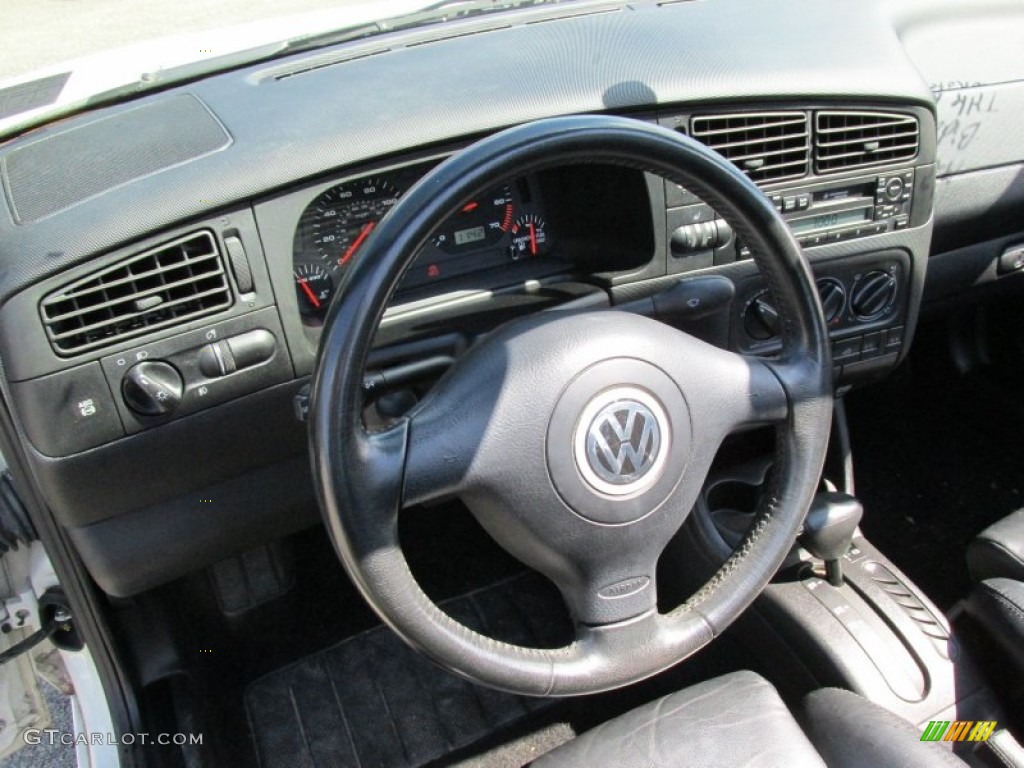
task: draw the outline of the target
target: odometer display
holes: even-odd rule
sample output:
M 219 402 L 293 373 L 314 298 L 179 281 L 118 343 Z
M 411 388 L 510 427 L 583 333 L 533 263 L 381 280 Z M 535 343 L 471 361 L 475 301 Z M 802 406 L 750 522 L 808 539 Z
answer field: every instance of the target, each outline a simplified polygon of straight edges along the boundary
M 484 240 L 486 236 L 484 227 L 480 226 L 469 229 L 454 231 L 454 240 L 456 245 L 464 245 Z

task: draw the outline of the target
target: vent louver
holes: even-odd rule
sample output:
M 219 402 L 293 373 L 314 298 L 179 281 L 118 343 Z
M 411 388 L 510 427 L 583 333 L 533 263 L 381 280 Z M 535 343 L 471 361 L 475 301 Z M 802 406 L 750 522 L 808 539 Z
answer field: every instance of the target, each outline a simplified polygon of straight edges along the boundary
M 720 153 L 756 182 L 765 182 L 802 177 L 809 172 L 810 140 L 808 118 L 804 112 L 762 112 L 699 116 L 692 118 L 690 132 L 692 137 Z
M 820 174 L 909 160 L 917 155 L 919 143 L 919 127 L 917 119 L 908 115 L 876 112 L 834 111 L 816 112 L 815 137 L 815 170 Z
M 44 298 L 40 308 L 48 337 L 55 351 L 65 355 L 97 348 L 159 328 L 170 326 L 229 307 L 233 300 L 220 252 L 212 232 L 202 231 L 190 234 L 135 255 L 68 285 Z

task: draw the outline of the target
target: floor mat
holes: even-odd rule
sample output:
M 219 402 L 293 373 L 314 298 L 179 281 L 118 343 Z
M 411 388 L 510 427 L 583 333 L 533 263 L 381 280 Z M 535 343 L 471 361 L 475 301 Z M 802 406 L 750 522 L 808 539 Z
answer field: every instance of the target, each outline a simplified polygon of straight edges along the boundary
M 548 700 L 519 697 L 470 684 L 437 667 L 406 646 L 389 628 L 377 627 L 257 680 L 246 690 L 245 701 L 259 762 L 262 768 L 319 766 L 392 768 L 412 768 L 434 762 L 548 705 Z M 461 622 L 495 638 L 538 647 L 556 647 L 565 643 L 570 629 L 559 596 L 546 581 L 530 573 L 442 603 L 444 610 Z

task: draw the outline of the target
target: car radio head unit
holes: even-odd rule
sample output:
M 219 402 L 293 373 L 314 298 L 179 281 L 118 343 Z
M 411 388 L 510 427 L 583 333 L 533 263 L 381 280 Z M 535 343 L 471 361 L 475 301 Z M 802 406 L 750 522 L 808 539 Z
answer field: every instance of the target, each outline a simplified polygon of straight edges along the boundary
M 782 214 L 803 246 L 810 246 L 906 228 L 909 224 L 913 193 L 914 173 L 913 168 L 881 175 L 841 181 L 826 182 L 769 194 L 769 199 Z
M 823 181 L 764 192 L 784 218 L 802 247 L 811 247 L 903 229 L 910 225 L 915 171 L 909 168 L 892 172 L 849 179 Z M 683 203 L 682 207 L 667 209 L 667 218 L 672 256 L 686 257 L 690 268 L 712 265 L 710 259 L 704 264 L 697 253 L 727 245 L 732 237 L 731 227 L 708 206 L 676 185 L 670 185 L 668 196 L 669 205 Z M 749 258 L 749 249 L 736 242 L 736 259 Z

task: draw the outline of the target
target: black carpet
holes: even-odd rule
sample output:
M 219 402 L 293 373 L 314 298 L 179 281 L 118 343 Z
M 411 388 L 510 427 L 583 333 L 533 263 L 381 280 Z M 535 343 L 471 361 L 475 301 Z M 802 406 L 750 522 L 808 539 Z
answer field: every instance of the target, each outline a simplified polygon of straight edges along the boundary
M 317 766 L 394 768 L 410 768 L 436 761 L 522 719 L 549 704 L 547 700 L 519 697 L 474 685 L 438 668 L 404 644 L 388 627 L 377 627 L 257 680 L 249 686 L 244 697 L 258 758 L 263 768 Z M 492 637 L 534 647 L 556 647 L 566 643 L 570 633 L 565 611 L 556 592 L 543 579 L 532 575 L 517 577 L 442 603 L 441 607 L 459 621 Z

